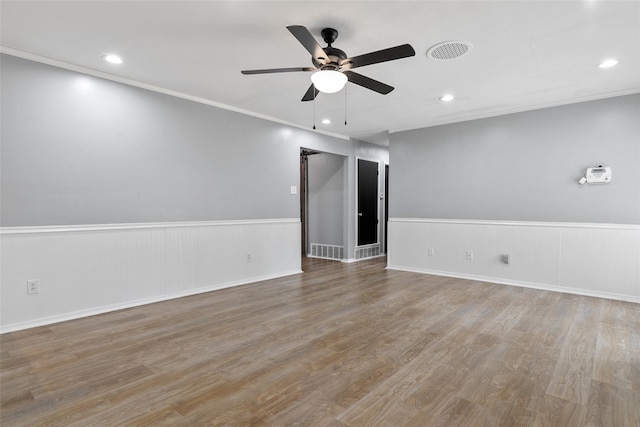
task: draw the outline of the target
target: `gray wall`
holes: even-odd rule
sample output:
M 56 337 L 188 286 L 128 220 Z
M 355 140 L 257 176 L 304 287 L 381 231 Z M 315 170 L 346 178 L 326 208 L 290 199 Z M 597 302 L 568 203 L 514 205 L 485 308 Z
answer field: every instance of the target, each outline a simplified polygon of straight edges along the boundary
M 299 146 L 345 145 L 345 141 L 213 107 L 2 54 L 1 68 L 2 112 L 0 181 L 1 185 L 1 226 L 61 225 L 239 219 L 299 218 L 299 196 L 290 194 L 290 186 L 299 184 Z
M 429 218 L 640 224 L 640 95 L 629 95 L 472 121 L 396 133 L 390 136 L 390 156 L 393 172 L 390 178 L 390 217 Z M 582 186 L 576 183 L 587 167 L 600 165 L 612 167 L 611 184 Z
M 345 157 L 333 154 L 321 153 L 308 156 L 308 209 L 307 213 L 308 225 L 308 243 L 318 243 L 331 245 L 344 246 L 343 226 L 345 190 Z

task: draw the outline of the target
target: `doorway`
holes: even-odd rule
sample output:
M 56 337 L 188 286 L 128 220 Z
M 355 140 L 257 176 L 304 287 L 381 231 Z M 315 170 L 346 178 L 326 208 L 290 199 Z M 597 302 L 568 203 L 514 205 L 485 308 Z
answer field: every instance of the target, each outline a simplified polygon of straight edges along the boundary
M 361 159 L 357 159 L 357 245 L 362 246 L 374 244 L 378 243 L 378 162 Z
M 300 205 L 302 256 L 335 260 L 343 260 L 345 255 L 345 211 L 347 168 L 347 157 L 341 155 L 322 152 L 303 148 L 300 153 Z

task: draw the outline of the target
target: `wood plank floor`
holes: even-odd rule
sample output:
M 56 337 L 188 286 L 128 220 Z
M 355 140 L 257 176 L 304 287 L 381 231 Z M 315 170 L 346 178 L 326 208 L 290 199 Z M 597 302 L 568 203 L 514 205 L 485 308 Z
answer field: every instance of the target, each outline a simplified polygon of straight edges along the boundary
M 348 264 L 305 259 L 303 274 L 2 335 L 0 375 L 1 426 L 141 425 L 326 426 L 640 426 L 640 305 L 636 304 L 471 281 L 385 270 L 385 259 Z

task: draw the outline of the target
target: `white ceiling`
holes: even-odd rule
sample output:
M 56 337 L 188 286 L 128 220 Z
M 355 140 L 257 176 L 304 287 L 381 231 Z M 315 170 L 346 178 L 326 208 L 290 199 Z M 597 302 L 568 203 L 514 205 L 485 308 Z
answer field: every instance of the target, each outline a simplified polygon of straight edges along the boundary
M 317 128 L 335 134 L 384 144 L 392 132 L 624 94 L 640 92 L 640 1 L 367 1 L 363 2 L 287 1 L 1 1 L 1 43 L 4 52 L 59 64 L 90 69 L 193 97 L 307 128 L 313 126 L 314 102 L 299 102 L 310 84 L 310 72 L 242 76 L 239 70 L 250 69 L 311 66 L 310 55 L 286 29 L 287 25 L 305 25 L 322 45 L 320 30 L 331 26 L 340 32 L 334 46 L 353 56 L 407 43 L 415 47 L 416 57 L 358 68 L 358 72 L 397 88 L 385 96 L 351 84 L 347 86 L 347 127 L 344 123 L 345 93 L 320 94 L 315 103 Z M 439 42 L 464 39 L 475 46 L 466 54 L 453 60 L 432 60 L 425 52 Z M 103 62 L 102 54 L 118 53 L 125 63 L 117 66 Z M 596 65 L 609 56 L 620 59 L 619 66 L 604 70 Z M 447 104 L 439 101 L 440 95 L 454 93 L 456 100 Z M 319 121 L 326 117 L 334 121 L 326 126 Z

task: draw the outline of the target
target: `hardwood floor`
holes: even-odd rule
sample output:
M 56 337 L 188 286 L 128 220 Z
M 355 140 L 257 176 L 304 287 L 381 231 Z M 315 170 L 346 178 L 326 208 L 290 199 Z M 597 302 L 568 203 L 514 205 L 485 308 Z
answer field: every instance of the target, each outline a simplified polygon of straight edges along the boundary
M 2 426 L 138 425 L 329 426 L 640 426 L 640 305 L 623 302 L 456 279 L 385 270 L 384 258 L 351 264 L 311 259 L 305 261 L 303 274 L 2 335 L 0 377 Z

